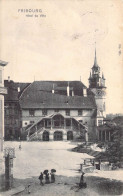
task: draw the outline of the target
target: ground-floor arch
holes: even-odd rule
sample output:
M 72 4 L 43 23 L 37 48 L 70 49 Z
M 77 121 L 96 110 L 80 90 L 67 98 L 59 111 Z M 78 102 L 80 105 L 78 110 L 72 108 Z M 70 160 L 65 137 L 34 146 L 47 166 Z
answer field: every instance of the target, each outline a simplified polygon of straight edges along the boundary
M 72 131 L 68 131 L 67 134 L 67 140 L 73 140 L 73 132 Z
M 43 134 L 43 141 L 49 141 L 49 132 L 48 131 L 44 131 Z
M 54 134 L 54 141 L 62 141 L 63 139 L 63 133 L 60 131 L 55 131 Z

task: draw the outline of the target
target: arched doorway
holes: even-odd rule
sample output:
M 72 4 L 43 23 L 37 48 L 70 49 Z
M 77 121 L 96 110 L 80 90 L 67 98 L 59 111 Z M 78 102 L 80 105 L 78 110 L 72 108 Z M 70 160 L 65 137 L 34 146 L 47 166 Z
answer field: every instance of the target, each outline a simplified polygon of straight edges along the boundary
M 67 134 L 67 140 L 73 140 L 73 132 L 72 131 L 68 131 Z
M 54 141 L 59 141 L 63 140 L 63 135 L 61 131 L 55 131 L 54 134 Z
M 60 114 L 58 114 L 54 116 L 52 120 L 53 122 L 53 127 L 56 128 L 64 128 L 64 117 Z
M 43 141 L 49 141 L 49 132 L 45 131 L 43 133 Z

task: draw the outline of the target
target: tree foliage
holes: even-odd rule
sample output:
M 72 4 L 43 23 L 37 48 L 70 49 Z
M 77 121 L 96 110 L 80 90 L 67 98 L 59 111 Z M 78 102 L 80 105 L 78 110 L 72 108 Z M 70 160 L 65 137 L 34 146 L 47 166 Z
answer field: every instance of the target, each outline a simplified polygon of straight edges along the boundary
M 116 166 L 121 167 L 123 167 L 123 127 L 122 123 L 118 118 L 117 120 L 118 122 L 114 124 L 112 124 L 112 131 L 113 129 L 112 137 L 112 141 L 113 142 L 109 143 L 107 151 L 107 155 L 110 163 L 112 163 Z

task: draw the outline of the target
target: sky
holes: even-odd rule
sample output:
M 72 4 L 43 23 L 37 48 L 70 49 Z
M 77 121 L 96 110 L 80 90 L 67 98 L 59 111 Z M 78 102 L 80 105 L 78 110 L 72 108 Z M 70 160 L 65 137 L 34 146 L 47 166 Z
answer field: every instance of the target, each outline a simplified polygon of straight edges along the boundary
M 123 47 L 122 43 L 123 19 L 123 0 L 54 0 L 34 0 L 36 1 L 28 0 L 0 0 L 0 59 L 8 62 L 8 64 L 4 70 L 4 76 L 6 80 L 9 77 L 16 82 L 32 82 L 35 80 L 65 80 L 69 81 L 74 80 L 80 80 L 80 75 L 83 83 L 88 87 L 88 80 L 90 72 L 94 62 L 95 48 L 95 43 L 96 41 L 97 61 L 106 79 L 107 94 L 106 103 L 107 113 L 123 113 L 123 53 L 122 49 Z M 38 17 L 36 17 L 34 12 L 28 13 L 24 12 L 24 9 L 37 9 L 41 11 L 37 13 Z

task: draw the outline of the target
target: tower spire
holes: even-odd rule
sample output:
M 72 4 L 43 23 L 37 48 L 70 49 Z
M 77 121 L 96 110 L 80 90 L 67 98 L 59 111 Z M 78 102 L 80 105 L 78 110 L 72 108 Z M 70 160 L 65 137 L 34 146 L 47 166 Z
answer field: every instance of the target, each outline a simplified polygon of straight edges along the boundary
M 98 66 L 97 63 L 96 50 L 96 41 L 95 43 L 95 53 L 94 66 L 97 67 Z
M 91 79 L 91 73 L 90 71 L 90 75 L 89 79 Z
M 103 71 L 102 74 L 102 79 L 106 79 L 104 77 Z

